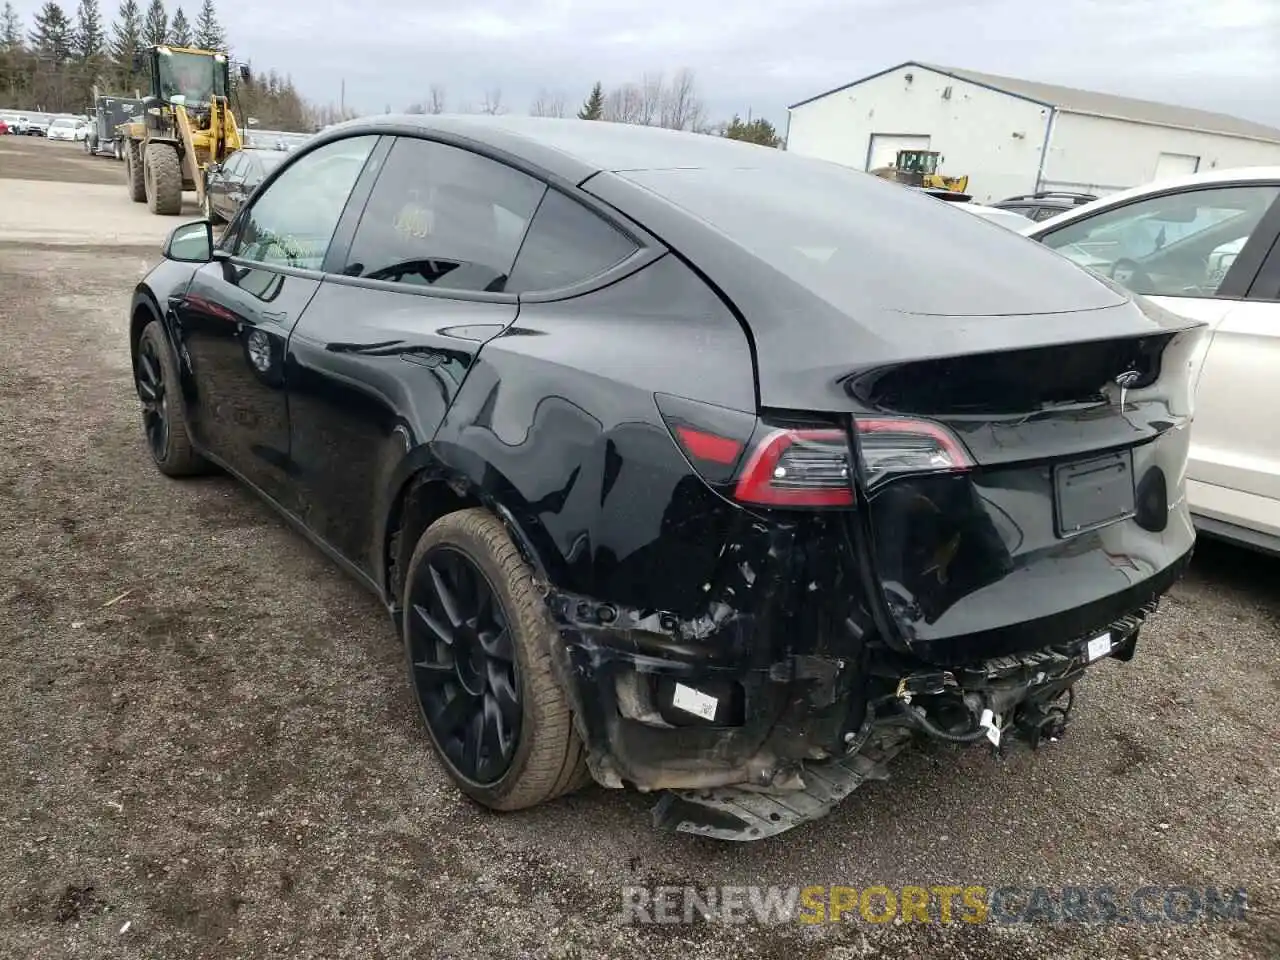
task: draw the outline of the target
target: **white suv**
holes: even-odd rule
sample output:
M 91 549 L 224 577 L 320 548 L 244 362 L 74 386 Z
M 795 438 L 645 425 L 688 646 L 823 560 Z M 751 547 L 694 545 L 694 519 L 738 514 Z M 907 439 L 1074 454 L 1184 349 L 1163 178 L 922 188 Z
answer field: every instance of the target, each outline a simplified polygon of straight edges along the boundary
M 1024 234 L 1175 313 L 1205 321 L 1214 331 L 1195 378 L 1197 396 L 1186 487 L 1189 506 L 1199 531 L 1272 553 L 1280 553 L 1280 429 L 1275 404 L 1280 368 L 1280 166 L 1221 170 L 1152 183 L 1102 198 L 1022 229 Z

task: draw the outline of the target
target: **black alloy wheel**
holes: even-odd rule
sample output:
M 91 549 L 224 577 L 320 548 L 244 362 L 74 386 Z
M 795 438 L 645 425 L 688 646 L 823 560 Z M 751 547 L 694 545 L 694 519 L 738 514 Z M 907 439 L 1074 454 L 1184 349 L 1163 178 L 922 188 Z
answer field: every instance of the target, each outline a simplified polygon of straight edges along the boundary
M 416 568 L 406 594 L 407 639 L 414 689 L 433 740 L 457 778 L 481 786 L 494 784 L 509 771 L 520 739 L 523 712 L 520 668 L 514 652 L 511 627 L 496 592 L 485 573 L 462 552 L 447 544 L 430 548 Z
M 153 338 L 144 337 L 140 343 L 135 375 L 138 395 L 141 401 L 143 423 L 148 444 L 153 456 L 158 463 L 164 461 L 168 452 L 170 431 L 164 367 Z
M 142 331 L 137 344 L 134 367 L 135 387 L 140 401 L 144 430 L 151 457 L 163 474 L 173 477 L 184 477 L 208 472 L 210 465 L 194 448 L 190 439 L 176 360 L 161 322 L 153 319 Z

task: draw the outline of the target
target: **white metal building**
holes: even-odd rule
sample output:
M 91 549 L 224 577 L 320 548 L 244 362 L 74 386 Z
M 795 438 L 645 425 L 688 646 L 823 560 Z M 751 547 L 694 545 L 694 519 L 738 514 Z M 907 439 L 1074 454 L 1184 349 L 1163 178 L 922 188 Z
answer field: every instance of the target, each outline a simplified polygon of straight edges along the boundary
M 943 154 L 942 173 L 970 175 L 969 191 L 978 201 L 992 201 L 1048 188 L 1103 194 L 1161 178 L 1217 168 L 1280 164 L 1280 129 L 1217 113 L 914 62 L 908 62 L 790 106 L 787 127 L 787 150 L 866 170 L 889 164 L 900 149 L 933 149 Z

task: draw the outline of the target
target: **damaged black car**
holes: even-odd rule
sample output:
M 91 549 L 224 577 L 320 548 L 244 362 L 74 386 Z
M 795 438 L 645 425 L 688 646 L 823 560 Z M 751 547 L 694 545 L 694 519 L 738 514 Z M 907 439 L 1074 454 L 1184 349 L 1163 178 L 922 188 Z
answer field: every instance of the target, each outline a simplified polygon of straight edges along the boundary
M 769 836 L 826 812 L 917 735 L 959 743 L 1037 742 L 1064 734 L 1077 681 L 1098 663 L 1133 658 L 1144 621 L 1187 565 L 1195 539 L 1182 492 L 1202 327 L 1125 293 L 1030 240 L 861 172 L 727 139 L 610 123 L 527 118 L 418 116 L 347 122 L 313 138 L 270 174 L 216 240 L 207 220 L 179 226 L 131 301 L 130 346 L 145 435 L 156 466 L 175 478 L 219 468 L 242 480 L 385 602 L 402 635 L 409 679 L 435 752 L 463 792 L 504 811 L 539 804 L 590 782 L 662 793 L 654 818 L 667 827 L 736 840 Z

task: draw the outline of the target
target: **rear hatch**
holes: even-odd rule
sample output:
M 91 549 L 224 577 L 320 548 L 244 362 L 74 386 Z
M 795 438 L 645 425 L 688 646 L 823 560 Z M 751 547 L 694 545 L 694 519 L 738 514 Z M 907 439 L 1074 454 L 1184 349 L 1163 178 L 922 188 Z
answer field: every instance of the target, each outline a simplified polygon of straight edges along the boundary
M 1190 394 L 1187 371 L 1201 342 L 1201 328 L 1056 346 L 999 351 L 893 364 L 855 374 L 846 383 L 857 412 L 850 420 L 861 509 L 849 514 L 856 533 L 869 545 L 878 589 L 899 636 L 919 655 L 936 662 L 957 663 L 1078 639 L 1104 629 L 1167 588 L 1195 539 L 1182 495 L 1189 432 Z
M 1105 627 L 1167 588 L 1195 540 L 1182 495 L 1191 405 L 1190 371 L 1203 347 L 1204 327 L 1132 298 L 1033 241 L 941 202 L 835 165 L 765 157 L 752 169 L 627 171 L 616 175 L 698 218 L 705 230 L 660 223 L 667 239 L 738 307 L 755 351 L 760 408 L 765 418 L 815 417 L 843 424 L 855 453 L 855 505 L 846 515 L 868 566 L 867 587 L 893 635 L 926 659 L 954 664 L 1069 640 Z M 831 482 L 819 449 L 783 466 Z M 592 181 L 593 188 L 620 203 L 641 203 L 615 183 Z

